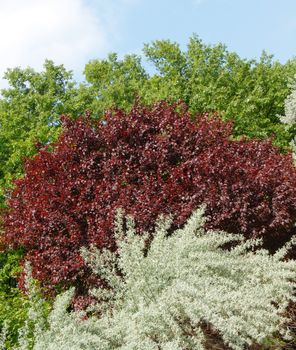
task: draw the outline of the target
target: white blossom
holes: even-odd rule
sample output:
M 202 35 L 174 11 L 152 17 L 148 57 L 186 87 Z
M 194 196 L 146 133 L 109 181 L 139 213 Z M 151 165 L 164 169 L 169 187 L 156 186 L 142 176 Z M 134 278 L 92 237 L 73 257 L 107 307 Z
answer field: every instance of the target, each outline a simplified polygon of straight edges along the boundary
M 291 91 L 290 95 L 286 98 L 285 103 L 285 115 L 280 117 L 281 122 L 285 124 L 291 125 L 295 124 L 296 120 L 296 74 L 294 78 L 294 79 L 290 84 Z

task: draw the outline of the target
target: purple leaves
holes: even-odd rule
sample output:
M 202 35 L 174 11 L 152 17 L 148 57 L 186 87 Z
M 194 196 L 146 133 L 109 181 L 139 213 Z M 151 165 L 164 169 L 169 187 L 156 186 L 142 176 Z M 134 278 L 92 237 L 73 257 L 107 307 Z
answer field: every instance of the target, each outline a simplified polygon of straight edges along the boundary
M 115 111 L 105 116 L 105 123 L 93 122 L 86 116 L 74 121 L 66 117 L 62 118 L 64 129 L 52 152 L 42 148 L 35 157 L 27 161 L 25 177 L 15 182 L 16 187 L 9 202 L 9 209 L 5 218 L 5 243 L 14 246 L 23 246 L 26 250 L 26 258 L 32 262 L 34 276 L 51 290 L 57 285 L 67 287 L 74 284 L 82 295 L 90 285 L 102 283 L 93 277 L 84 265 L 79 253 L 80 248 L 92 244 L 114 250 L 113 223 L 115 210 L 120 207 L 135 218 L 138 232 L 145 230 L 153 232 L 153 224 L 160 213 L 172 214 L 174 219 L 172 229 L 183 225 L 194 209 L 204 202 L 207 206 L 208 227 L 225 230 L 234 233 L 242 233 L 247 237 L 264 237 L 265 245 L 270 248 L 279 245 L 290 236 L 296 216 L 296 173 L 290 154 L 283 155 L 268 141 L 230 141 L 232 123 L 222 121 L 215 115 L 198 115 L 193 121 L 183 105 L 170 106 L 162 101 L 150 108 L 145 108 L 137 104 L 129 114 Z

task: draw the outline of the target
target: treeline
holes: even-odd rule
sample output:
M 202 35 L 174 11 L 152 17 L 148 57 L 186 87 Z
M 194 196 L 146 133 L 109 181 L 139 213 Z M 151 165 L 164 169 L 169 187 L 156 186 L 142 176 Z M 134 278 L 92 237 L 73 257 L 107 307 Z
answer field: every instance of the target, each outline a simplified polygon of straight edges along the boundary
M 85 65 L 85 82 L 78 84 L 74 81 L 71 73 L 62 66 L 56 66 L 52 61 L 45 61 L 43 72 L 37 72 L 30 68 L 24 69 L 17 68 L 8 70 L 5 75 L 9 87 L 3 90 L 0 102 L 0 162 L 1 186 L 2 190 L 11 183 L 11 179 L 23 172 L 22 159 L 36 153 L 35 143 L 40 142 L 45 144 L 56 139 L 60 125 L 59 116 L 64 113 L 76 118 L 87 110 L 91 111 L 94 118 L 102 118 L 105 111 L 111 108 L 117 108 L 128 111 L 138 97 L 147 105 L 163 99 L 170 102 L 185 101 L 191 113 L 216 112 L 225 119 L 234 121 L 234 137 L 243 136 L 261 138 L 272 137 L 277 145 L 283 148 L 287 146 L 295 134 L 294 128 L 286 128 L 280 120 L 280 116 L 284 115 L 284 101 L 290 92 L 289 83 L 296 73 L 296 61 L 292 59 L 283 65 L 264 52 L 259 60 L 249 60 L 240 58 L 236 53 L 229 52 L 224 45 L 208 46 L 197 37 L 193 36 L 189 41 L 187 50 L 183 52 L 176 43 L 164 40 L 145 45 L 143 51 L 145 56 L 155 73 L 149 75 L 138 55 L 127 55 L 121 60 L 113 53 L 103 60 L 93 60 Z

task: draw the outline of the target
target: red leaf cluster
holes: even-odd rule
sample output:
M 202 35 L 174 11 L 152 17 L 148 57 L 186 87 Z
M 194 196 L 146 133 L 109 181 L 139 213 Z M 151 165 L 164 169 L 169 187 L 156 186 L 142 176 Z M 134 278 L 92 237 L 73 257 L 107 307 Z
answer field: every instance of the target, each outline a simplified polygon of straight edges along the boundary
M 196 207 L 203 203 L 207 204 L 208 227 L 221 229 L 234 233 L 242 233 L 247 237 L 263 237 L 268 247 L 277 247 L 290 236 L 296 216 L 296 171 L 292 163 L 291 154 L 282 155 L 269 141 L 247 140 L 233 141 L 229 140 L 232 130 L 232 123 L 222 121 L 217 116 L 201 115 L 195 117 L 193 121 L 183 105 L 171 106 L 163 102 L 147 109 L 137 104 L 129 114 L 119 111 L 106 114 L 104 122 L 92 122 L 89 117 L 82 117 L 75 121 L 63 116 L 64 130 L 53 150 L 43 149 L 33 158 L 26 162 L 24 177 L 16 181 L 14 191 L 8 203 L 9 209 L 5 219 L 5 243 L 14 246 L 23 246 L 33 267 L 33 273 L 46 287 L 75 285 L 81 291 L 96 282 L 85 266 L 79 254 L 79 248 L 93 244 L 114 249 L 113 227 L 114 213 L 117 208 L 123 208 L 125 212 L 134 216 L 139 232 L 146 230 L 152 232 L 155 220 L 160 213 L 174 215 L 174 227 L 180 227 Z

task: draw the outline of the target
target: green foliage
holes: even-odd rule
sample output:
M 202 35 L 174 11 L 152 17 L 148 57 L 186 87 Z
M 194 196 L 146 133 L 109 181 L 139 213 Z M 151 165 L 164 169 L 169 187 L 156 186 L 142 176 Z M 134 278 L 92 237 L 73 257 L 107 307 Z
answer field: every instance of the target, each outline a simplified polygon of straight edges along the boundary
M 94 60 L 86 64 L 84 73 L 87 81 L 90 85 L 86 86 L 84 84 L 85 94 L 88 90 L 93 99 L 90 109 L 96 113 L 102 115 L 102 112 L 112 107 L 114 107 L 126 110 L 130 108 L 139 94 L 143 85 L 147 81 L 148 76 L 141 64 L 140 56 L 132 55 L 126 55 L 123 60 L 118 60 L 117 54 L 111 52 L 105 60 Z M 83 88 L 83 83 L 80 88 L 80 93 Z
M 27 309 L 25 299 L 22 295 L 17 287 L 17 278 L 21 269 L 19 265 L 22 254 L 21 249 L 16 251 L 9 251 L 0 253 L 0 328 L 1 330 L 6 322 L 8 330 L 7 328 L 8 333 L 6 343 L 9 350 L 17 341 L 18 330 L 24 325 L 27 313 Z
M 296 60 L 289 61 L 285 64 L 280 63 L 264 52 L 258 61 L 242 59 L 235 53 L 228 51 L 224 45 L 220 44 L 214 46 L 206 45 L 196 36 L 192 36 L 189 41 L 187 51 L 182 51 L 179 45 L 168 40 L 158 40 L 150 44 L 145 45 L 143 51 L 146 58 L 154 66 L 155 74 L 147 74 L 138 56 L 130 55 L 119 61 L 115 54 L 109 55 L 108 60 L 97 60 L 89 62 L 86 66 L 85 73 L 89 91 L 95 98 L 92 108 L 95 113 L 112 106 L 116 106 L 126 109 L 130 108 L 135 97 L 140 96 L 144 102 L 149 103 L 164 99 L 174 102 L 180 99 L 185 101 L 192 112 L 197 113 L 216 111 L 226 119 L 234 119 L 234 130 L 237 137 L 242 136 L 263 138 L 274 136 L 276 144 L 282 147 L 287 146 L 293 135 L 280 122 L 278 115 L 282 115 L 284 110 L 284 101 L 289 91 L 287 84 L 289 79 L 296 73 Z
M 108 250 L 84 249 L 81 253 L 94 271 L 104 276 L 110 288 L 93 290 L 93 294 L 98 298 L 98 303 L 91 308 L 96 315 L 83 320 L 83 313 L 67 312 L 67 307 L 73 295 L 72 289 L 56 299 L 54 308 L 49 317 L 49 327 L 47 331 L 36 334 L 34 350 L 72 349 L 121 350 L 191 350 L 205 349 L 205 337 L 202 324 L 210 325 L 231 349 L 239 350 L 246 349 L 246 345 L 264 342 L 266 337 L 281 329 L 285 333 L 284 326 L 287 319 L 282 316 L 295 287 L 296 261 L 282 261 L 289 247 L 283 248 L 271 257 L 265 249 L 255 249 L 261 243 L 257 240 L 244 241 L 242 236 L 227 234 L 223 232 L 204 231 L 203 209 L 198 209 L 190 218 L 184 228 L 176 231 L 168 238 L 167 233 L 171 221 L 161 219 L 157 222 L 155 236 L 147 252 L 147 235 L 140 236 L 136 234 L 133 220 L 128 217 L 125 224 L 121 212 L 117 217 L 115 232 L 118 248 L 117 256 Z M 232 248 L 228 250 L 220 248 L 230 244 Z
M 21 302 L 18 306 L 20 310 L 14 309 L 17 315 L 13 318 L 5 317 L 0 329 L 0 349 L 6 350 L 10 349 L 17 350 L 31 350 L 34 345 L 35 337 L 36 337 L 46 330 L 47 325 L 47 319 L 50 309 L 50 302 L 42 297 L 40 288 L 36 280 L 32 279 L 32 270 L 30 264 L 26 262 L 24 268 L 24 272 L 26 276 L 25 281 L 25 285 L 26 295 L 22 295 Z M 21 323 L 18 317 L 21 311 Z M 16 298 L 12 299 L 15 303 Z
M 4 77 L 8 81 L 9 87 L 1 91 L 2 97 L 0 101 L 0 194 L 0 203 L 3 207 L 6 190 L 11 186 L 12 179 L 21 175 L 23 171 L 22 161 L 24 157 L 32 156 L 36 151 L 35 143 L 45 144 L 56 139 L 59 132 L 59 116 L 64 113 L 68 113 L 76 115 L 81 113 L 85 108 L 84 102 L 82 103 L 78 96 L 77 90 L 73 81 L 71 72 L 66 71 L 62 65 L 58 66 L 54 65 L 52 61 L 46 61 L 44 65 L 44 71 L 37 72 L 30 68 L 22 69 L 18 68 L 8 69 Z M 86 103 L 90 102 L 86 99 Z

